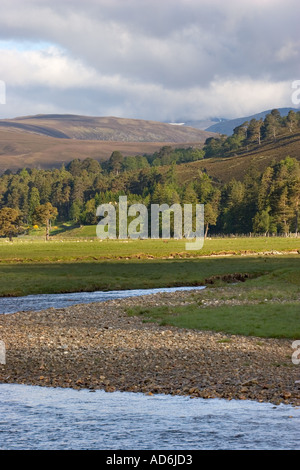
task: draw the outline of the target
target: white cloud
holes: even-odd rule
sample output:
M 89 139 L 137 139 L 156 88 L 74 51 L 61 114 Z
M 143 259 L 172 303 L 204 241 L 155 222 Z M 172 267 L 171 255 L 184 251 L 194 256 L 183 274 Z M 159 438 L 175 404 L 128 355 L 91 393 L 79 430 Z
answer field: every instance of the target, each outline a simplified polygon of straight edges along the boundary
M 96 83 L 98 79 L 97 72 L 91 68 L 86 66 L 79 60 L 73 59 L 55 46 L 51 46 L 44 50 L 29 50 L 25 51 L 15 50 L 4 50 L 0 51 L 2 59 L 0 66 L 0 75 L 6 79 L 7 85 L 24 87 L 37 85 L 47 87 L 66 88 L 79 87 L 85 87 L 90 84 Z
M 279 50 L 276 53 L 276 58 L 277 58 L 279 62 L 285 62 L 289 60 L 299 61 L 299 57 L 300 41 L 296 42 L 296 43 L 289 41 L 288 42 L 281 46 Z
M 85 1 L 73 0 L 63 2 L 44 0 L 3 0 L 0 21 L 0 79 L 7 83 L 7 104 L 0 111 L 10 116 L 19 114 L 19 109 L 30 115 L 35 109 L 62 112 L 78 112 L 103 115 L 117 113 L 123 116 L 162 120 L 197 119 L 219 115 L 233 117 L 279 106 L 292 106 L 290 98 L 290 85 L 293 80 L 300 78 L 298 21 L 300 6 L 297 0 L 264 0 L 224 1 L 216 0 L 163 0 L 89 0 Z

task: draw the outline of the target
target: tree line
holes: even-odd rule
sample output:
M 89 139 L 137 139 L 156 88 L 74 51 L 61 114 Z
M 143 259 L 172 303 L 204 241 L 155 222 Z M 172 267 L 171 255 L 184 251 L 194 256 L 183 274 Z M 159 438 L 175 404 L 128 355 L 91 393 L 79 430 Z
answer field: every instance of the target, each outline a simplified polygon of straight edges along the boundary
M 180 177 L 180 166 L 173 162 L 168 168 L 152 166 L 123 171 L 120 166 L 120 161 L 114 152 L 104 167 L 97 161 L 90 158 L 82 160 L 74 160 L 59 169 L 45 170 L 35 169 L 22 169 L 15 173 L 7 172 L 0 176 L 0 236 L 12 237 L 25 232 L 35 224 L 45 225 L 48 238 L 51 219 L 58 223 L 69 222 L 73 224 L 90 225 L 97 225 L 96 208 L 103 203 L 117 204 L 120 195 L 126 195 L 129 204 L 141 203 L 148 207 L 152 204 L 205 204 L 205 233 L 243 234 L 251 232 L 269 234 L 286 234 L 290 232 L 299 233 L 300 167 L 296 159 L 288 157 L 277 163 L 273 163 L 260 173 L 254 167 L 250 168 L 242 182 L 233 178 L 229 183 L 223 184 L 215 181 L 204 171 L 199 171 L 190 182 L 182 183 Z
M 207 139 L 203 148 L 204 158 L 219 157 L 225 157 L 241 151 L 249 150 L 250 148 L 259 146 L 265 143 L 276 142 L 279 137 L 285 135 L 290 135 L 300 131 L 300 111 L 296 112 L 291 109 L 286 116 L 282 116 L 277 109 L 273 109 L 264 119 L 252 119 L 243 123 L 235 128 L 231 136 L 223 135 L 219 137 L 212 137 Z
M 160 149 L 152 154 L 145 154 L 142 156 L 133 156 L 123 157 L 121 153 L 117 151 L 113 153 L 111 157 L 108 161 L 103 163 L 103 169 L 107 171 L 114 171 L 118 173 L 128 171 L 155 166 L 160 166 L 185 163 L 210 158 L 225 157 L 254 148 L 269 142 L 275 142 L 280 137 L 284 135 L 291 135 L 300 131 L 300 112 L 290 110 L 287 116 L 282 116 L 277 109 L 273 109 L 264 119 L 252 119 L 243 123 L 235 128 L 231 136 L 222 135 L 217 137 L 211 137 L 207 138 L 202 149 L 196 147 L 180 148 L 174 148 L 169 145 L 164 146 Z

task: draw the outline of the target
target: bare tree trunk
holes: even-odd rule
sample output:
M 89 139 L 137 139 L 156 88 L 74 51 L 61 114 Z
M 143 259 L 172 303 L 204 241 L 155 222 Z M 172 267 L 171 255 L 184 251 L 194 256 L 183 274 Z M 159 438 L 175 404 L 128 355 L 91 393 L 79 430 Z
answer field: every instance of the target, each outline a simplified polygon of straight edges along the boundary
M 46 241 L 50 240 L 49 239 L 49 233 L 50 229 L 49 231 L 50 226 L 49 225 L 49 219 L 47 219 L 46 224 Z
M 204 238 L 207 238 L 208 231 L 209 225 L 207 222 L 206 227 L 205 234 Z

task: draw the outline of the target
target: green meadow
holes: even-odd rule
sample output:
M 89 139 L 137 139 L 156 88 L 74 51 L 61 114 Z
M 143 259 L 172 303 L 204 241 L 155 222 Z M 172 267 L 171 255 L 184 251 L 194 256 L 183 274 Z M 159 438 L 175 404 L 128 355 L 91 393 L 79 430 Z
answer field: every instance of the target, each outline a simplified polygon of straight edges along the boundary
M 213 273 L 216 267 L 222 266 L 230 272 L 248 272 L 249 278 L 243 282 L 238 281 L 230 283 L 217 275 L 204 291 L 192 291 L 185 299 L 188 305 L 162 305 L 147 307 L 142 306 L 128 309 L 128 314 L 141 316 L 145 322 L 155 322 L 160 324 L 199 330 L 207 330 L 221 332 L 228 334 L 262 337 L 267 338 L 279 338 L 300 339 L 300 261 L 297 256 L 290 255 L 268 258 L 259 256 L 254 258 L 248 258 L 237 257 L 229 259 L 211 259 L 212 263 L 209 268 Z M 224 341 L 231 341 L 227 336 Z M 205 260 L 199 260 L 200 264 Z
M 0 238 L 0 263 L 49 262 L 75 261 L 80 263 L 82 261 L 94 261 L 133 258 L 147 258 L 152 256 L 156 258 L 194 258 L 213 255 L 242 255 L 260 253 L 272 251 L 287 252 L 300 251 L 300 239 L 287 237 L 248 237 L 216 238 L 206 239 L 201 250 L 186 249 L 186 240 L 162 239 L 154 240 L 150 239 L 140 240 L 99 240 L 95 235 L 95 227 L 88 226 L 64 232 L 64 237 L 58 235 L 52 236 L 50 241 L 46 242 L 42 237 L 20 237 L 11 242 Z M 188 241 L 188 245 L 193 248 L 193 241 Z M 72 233 L 78 235 L 73 238 Z
M 14 296 L 38 293 L 70 292 L 79 291 L 126 289 L 186 285 L 204 285 L 210 277 L 236 273 L 247 273 L 252 276 L 260 276 L 265 273 L 272 273 L 282 269 L 291 269 L 297 271 L 300 260 L 297 250 L 300 246 L 299 240 L 295 238 L 271 238 L 266 237 L 256 238 L 232 238 L 206 239 L 201 250 L 186 250 L 185 240 L 123 240 L 73 239 L 54 237 L 46 243 L 42 238 L 30 239 L 25 237 L 16 239 L 12 242 L 0 241 L 0 271 L 1 279 L 0 296 Z M 279 255 L 269 254 L 273 251 L 286 253 Z
M 273 304 L 268 304 L 262 301 L 262 304 L 250 305 L 222 306 L 214 307 L 201 308 L 196 303 L 188 306 L 160 307 L 154 307 L 150 309 L 141 308 L 129 309 L 128 312 L 131 315 L 142 315 L 145 321 L 152 321 L 157 322 L 162 325 L 167 325 L 190 329 L 215 331 L 229 334 L 270 338 L 285 338 L 298 339 L 300 336 L 300 318 L 299 303 L 293 302 L 283 305 L 279 303 Z M 227 337 L 225 341 L 231 341 Z
M 300 239 L 283 237 L 235 238 L 206 239 L 202 250 L 185 250 L 185 240 L 117 240 L 101 241 L 96 238 L 60 238 L 56 236 L 47 242 L 40 238 L 17 238 L 12 243 L 2 239 L 0 243 L 0 296 L 21 296 L 30 294 L 109 290 L 206 285 L 205 290 L 190 294 L 190 303 L 186 306 L 161 306 L 149 309 L 137 308 L 128 313 L 134 315 L 142 315 L 145 321 L 154 321 L 181 327 L 222 331 L 226 333 L 273 337 L 300 338 L 299 300 L 300 296 Z

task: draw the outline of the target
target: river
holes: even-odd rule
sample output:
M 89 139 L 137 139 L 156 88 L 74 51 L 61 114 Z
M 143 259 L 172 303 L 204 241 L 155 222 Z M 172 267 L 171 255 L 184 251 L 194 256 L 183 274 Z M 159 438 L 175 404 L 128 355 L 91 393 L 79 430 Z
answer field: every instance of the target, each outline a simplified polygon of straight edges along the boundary
M 140 393 L 95 391 L 31 386 L 15 384 L 0 384 L 0 450 L 7 450 L 134 450 L 222 450 L 300 450 L 300 409 L 289 405 L 275 405 L 244 400 L 203 399 L 178 396 L 160 395 L 148 396 Z M 77 303 L 102 301 L 117 298 L 195 288 L 187 287 L 143 290 L 45 295 L 0 299 L 0 312 L 7 314 L 23 310 L 38 310 L 51 307 L 62 307 Z
M 197 286 L 193 287 L 172 287 L 144 289 L 130 290 L 102 291 L 66 293 L 58 294 L 47 294 L 31 295 L 16 297 L 0 297 L 0 314 L 7 313 L 14 313 L 20 311 L 36 311 L 49 308 L 61 308 L 76 304 L 83 303 L 100 302 L 115 299 L 119 299 L 165 292 L 171 292 L 187 290 L 195 290 L 204 289 L 206 286 Z
M 300 410 L 287 405 L 274 406 L 270 404 L 245 401 L 192 398 L 178 396 L 158 395 L 148 396 L 138 393 L 119 392 L 109 393 L 98 390 L 92 393 L 87 390 L 58 389 L 22 385 L 0 384 L 0 448 L 8 450 L 119 450 L 208 450 L 299 449 Z

